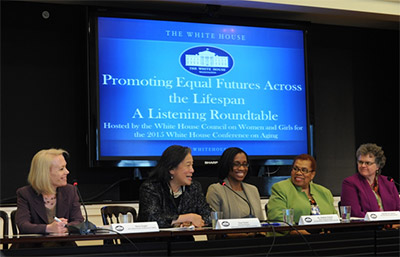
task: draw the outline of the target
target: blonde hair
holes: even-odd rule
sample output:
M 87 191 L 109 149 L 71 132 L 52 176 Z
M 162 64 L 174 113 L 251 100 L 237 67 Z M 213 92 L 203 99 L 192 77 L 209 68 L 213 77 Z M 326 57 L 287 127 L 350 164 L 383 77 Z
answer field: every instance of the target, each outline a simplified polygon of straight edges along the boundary
M 55 194 L 56 192 L 53 187 L 51 183 L 50 176 L 50 169 L 52 162 L 54 158 L 60 155 L 68 155 L 68 152 L 62 149 L 56 149 L 52 148 L 50 149 L 46 149 L 42 150 L 35 154 L 32 160 L 30 170 L 28 177 L 28 182 L 38 194 Z

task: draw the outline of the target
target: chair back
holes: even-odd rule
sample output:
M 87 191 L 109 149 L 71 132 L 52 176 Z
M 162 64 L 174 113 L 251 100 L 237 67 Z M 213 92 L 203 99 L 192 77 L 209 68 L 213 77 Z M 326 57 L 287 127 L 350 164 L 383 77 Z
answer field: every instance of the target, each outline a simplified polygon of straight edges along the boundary
M 3 220 L 3 237 L 9 236 L 9 223 L 8 216 L 7 212 L 0 210 L 0 215 Z M 8 244 L 3 244 L 3 249 L 8 249 Z
M 13 210 L 11 213 L 10 217 L 11 219 L 11 224 L 13 235 L 18 235 L 19 233 L 19 231 L 15 221 L 16 213 L 17 210 Z
M 265 205 L 265 214 L 266 216 L 265 215 L 267 221 L 268 219 L 268 201 Z
M 135 208 L 134 207 L 124 206 L 105 206 L 101 208 L 101 213 L 103 224 L 103 225 L 107 225 L 116 223 L 120 223 L 119 216 L 120 214 L 125 215 L 129 213 L 132 215 L 134 223 L 137 219 L 137 213 Z
M 341 216 L 341 209 L 340 211 L 341 207 L 340 209 L 341 205 L 341 201 L 338 201 L 338 210 L 340 218 Z

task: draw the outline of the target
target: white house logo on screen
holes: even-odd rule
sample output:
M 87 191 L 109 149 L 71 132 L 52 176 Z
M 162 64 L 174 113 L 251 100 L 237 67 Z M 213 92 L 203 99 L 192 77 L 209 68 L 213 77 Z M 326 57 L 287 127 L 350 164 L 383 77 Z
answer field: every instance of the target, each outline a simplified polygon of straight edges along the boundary
M 180 57 L 180 63 L 185 70 L 196 75 L 211 77 L 214 76 L 219 76 L 229 72 L 233 66 L 233 59 L 231 55 L 225 51 L 221 49 L 209 46 L 197 46 L 189 49 L 183 52 Z

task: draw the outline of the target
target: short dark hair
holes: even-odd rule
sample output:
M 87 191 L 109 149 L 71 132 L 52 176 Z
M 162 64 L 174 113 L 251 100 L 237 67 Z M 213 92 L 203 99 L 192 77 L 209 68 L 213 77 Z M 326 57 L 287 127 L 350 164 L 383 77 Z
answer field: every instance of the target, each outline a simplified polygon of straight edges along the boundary
M 225 150 L 220 158 L 218 162 L 218 174 L 219 180 L 223 180 L 227 177 L 229 172 L 233 169 L 233 161 L 236 155 L 240 153 L 244 153 L 248 163 L 249 159 L 247 153 L 243 150 L 237 147 L 230 147 Z M 249 173 L 249 171 L 246 176 L 246 178 Z
M 177 145 L 173 145 L 165 149 L 156 166 L 149 175 L 149 179 L 161 182 L 169 182 L 171 179 L 171 175 L 169 171 L 177 167 L 185 158 L 190 152 L 191 154 L 191 149 L 188 147 Z
M 375 158 L 375 162 L 379 168 L 380 169 L 381 169 L 385 166 L 386 160 L 386 156 L 385 158 L 384 152 L 381 147 L 375 144 L 371 143 L 368 143 L 360 145 L 356 152 L 356 158 L 358 159 L 360 155 L 366 155 L 370 154 L 374 156 Z
M 311 167 L 313 171 L 316 171 L 317 166 L 316 161 L 313 156 L 312 156 L 308 154 L 301 154 L 299 155 L 294 158 L 293 164 L 294 166 L 294 163 L 298 160 L 307 160 L 311 161 Z

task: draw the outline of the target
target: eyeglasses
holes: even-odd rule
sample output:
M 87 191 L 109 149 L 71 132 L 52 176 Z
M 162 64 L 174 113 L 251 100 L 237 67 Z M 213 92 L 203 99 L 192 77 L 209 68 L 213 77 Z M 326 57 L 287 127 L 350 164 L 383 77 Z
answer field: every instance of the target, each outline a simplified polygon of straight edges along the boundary
M 315 170 L 309 170 L 305 168 L 300 168 L 296 166 L 293 166 L 292 169 L 293 171 L 297 172 L 299 171 L 304 174 L 307 174 Z
M 361 167 L 364 163 L 366 166 L 370 166 L 376 162 L 370 162 L 366 161 L 366 162 L 359 160 L 357 162 Z
M 244 168 L 248 168 L 249 167 L 249 163 L 241 163 L 243 164 L 234 162 L 233 165 L 234 168 L 240 168 L 242 166 Z

